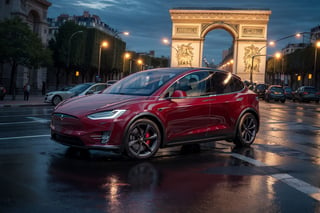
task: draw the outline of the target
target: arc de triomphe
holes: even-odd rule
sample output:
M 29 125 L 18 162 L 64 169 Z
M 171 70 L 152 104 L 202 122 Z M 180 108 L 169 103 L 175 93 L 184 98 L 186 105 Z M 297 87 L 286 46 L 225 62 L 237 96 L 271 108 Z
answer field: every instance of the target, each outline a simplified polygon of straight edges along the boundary
M 175 8 L 170 10 L 172 25 L 171 60 L 171 67 L 184 67 L 188 66 L 197 67 L 202 66 L 204 41 L 207 33 L 215 29 L 223 29 L 229 32 L 233 38 L 233 72 L 242 78 L 242 80 L 250 80 L 250 75 L 251 71 L 253 82 L 263 83 L 265 78 L 266 55 L 267 37 L 267 27 L 271 11 L 264 9 L 250 9 L 216 8 L 208 8 L 204 9 L 198 8 Z

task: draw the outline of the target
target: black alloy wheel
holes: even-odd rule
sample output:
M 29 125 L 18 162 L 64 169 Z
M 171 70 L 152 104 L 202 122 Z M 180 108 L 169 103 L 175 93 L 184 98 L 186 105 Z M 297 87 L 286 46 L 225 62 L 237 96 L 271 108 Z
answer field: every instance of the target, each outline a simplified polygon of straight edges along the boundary
M 238 146 L 242 146 L 247 147 L 251 145 L 254 141 L 258 130 L 258 122 L 256 117 L 251 113 L 245 113 L 241 118 L 239 123 L 237 127 L 237 132 L 235 140 L 234 138 L 234 143 Z
M 137 159 L 146 159 L 151 157 L 158 151 L 161 141 L 161 134 L 159 129 L 157 125 L 152 121 L 148 119 L 139 119 L 130 125 L 125 138 L 125 150 L 127 155 L 132 158 Z

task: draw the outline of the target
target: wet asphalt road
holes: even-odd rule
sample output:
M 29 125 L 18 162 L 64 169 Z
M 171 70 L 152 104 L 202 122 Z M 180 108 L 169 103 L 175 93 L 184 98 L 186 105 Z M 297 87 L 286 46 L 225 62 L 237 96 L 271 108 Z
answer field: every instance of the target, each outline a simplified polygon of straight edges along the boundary
M 260 101 L 261 127 L 254 145 L 250 148 L 238 149 L 231 144 L 223 141 L 202 144 L 199 151 L 196 147 L 177 147 L 160 150 L 154 158 L 146 161 L 134 161 L 114 153 L 101 151 L 80 152 L 50 141 L 49 122 L 52 107 L 10 107 L 0 108 L 0 212 L 135 212 L 182 212 L 186 213 L 207 212 L 320 212 L 320 105 L 311 103 L 267 103 Z

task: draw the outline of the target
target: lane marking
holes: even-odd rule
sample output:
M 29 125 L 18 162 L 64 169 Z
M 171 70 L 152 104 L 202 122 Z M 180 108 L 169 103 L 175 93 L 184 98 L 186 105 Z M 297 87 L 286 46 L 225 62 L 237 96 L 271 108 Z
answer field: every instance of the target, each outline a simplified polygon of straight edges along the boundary
M 51 137 L 51 135 L 34 135 L 32 136 L 25 136 L 11 137 L 0 138 L 0 140 L 8 140 L 21 139 L 32 138 L 47 137 Z
M 50 120 L 37 117 L 25 117 L 27 118 L 40 123 L 48 123 Z
M 7 125 L 22 124 L 37 123 L 39 122 L 36 121 L 27 121 L 23 122 L 14 122 L 4 123 L 0 123 L 0 125 Z
M 14 122 L 0 123 L 0 125 L 7 125 L 22 124 L 37 123 L 47 123 L 51 121 L 52 120 L 46 119 L 35 117 L 25 117 L 32 120 L 33 121 Z
M 279 181 L 283 182 L 299 191 L 320 202 L 320 188 L 313 186 L 310 184 L 304 181 L 298 179 L 288 174 L 284 173 L 280 173 L 278 174 L 274 174 L 270 176 L 272 177 Z M 238 159 L 245 161 L 257 167 L 268 166 L 268 165 L 264 163 L 254 159 L 236 153 L 232 153 L 231 156 Z

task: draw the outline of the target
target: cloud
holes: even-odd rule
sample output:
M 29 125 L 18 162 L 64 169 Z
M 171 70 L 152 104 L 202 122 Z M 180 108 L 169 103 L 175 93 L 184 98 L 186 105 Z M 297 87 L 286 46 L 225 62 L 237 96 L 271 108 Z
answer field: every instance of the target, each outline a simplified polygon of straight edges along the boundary
M 83 7 L 87 8 L 92 9 L 102 10 L 108 7 L 112 7 L 116 1 L 112 0 L 105 0 L 95 1 L 91 1 L 87 0 L 89 1 L 76 1 L 71 5 Z
M 120 31 L 130 31 L 131 35 L 123 38 L 126 42 L 128 48 L 132 50 L 142 51 L 155 50 L 157 55 L 169 55 L 170 49 L 162 45 L 160 40 L 164 37 L 170 38 L 172 31 L 172 24 L 170 16 L 169 9 L 180 7 L 186 7 L 213 8 L 217 7 L 242 8 L 253 8 L 270 9 L 272 12 L 268 27 L 268 39 L 275 40 L 288 35 L 303 31 L 308 31 L 312 28 L 320 24 L 319 0 L 305 0 L 301 1 L 295 0 L 233 0 L 216 1 L 206 0 L 189 1 L 183 0 L 70 0 L 66 1 L 56 0 L 48 0 L 53 3 L 48 12 L 50 18 L 62 14 L 77 15 L 81 15 L 84 11 L 88 11 L 92 14 L 99 16 L 103 22 Z M 229 48 L 232 44 L 232 37 L 226 33 L 221 36 L 215 29 L 206 38 L 206 43 L 204 51 L 209 59 L 213 54 L 215 59 L 220 59 L 222 51 Z M 291 40 L 286 38 L 285 42 L 295 42 L 294 38 Z M 284 47 L 279 45 L 277 49 Z

